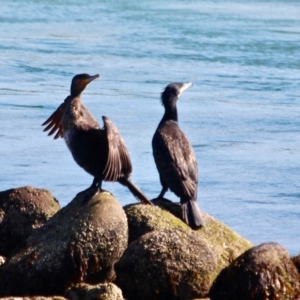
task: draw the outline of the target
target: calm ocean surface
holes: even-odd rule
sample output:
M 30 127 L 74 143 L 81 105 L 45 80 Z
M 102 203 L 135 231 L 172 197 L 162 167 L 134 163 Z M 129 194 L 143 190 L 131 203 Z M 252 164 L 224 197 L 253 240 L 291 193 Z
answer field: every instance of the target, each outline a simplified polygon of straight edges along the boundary
M 156 197 L 161 189 L 152 154 L 151 139 L 163 112 L 159 97 L 164 87 L 171 81 L 193 82 L 194 86 L 183 94 L 178 103 L 180 125 L 195 149 L 200 173 L 198 199 L 201 209 L 222 221 L 255 244 L 272 241 L 282 244 L 292 254 L 300 253 L 300 1 L 271 1 L 194 1 L 95 1 L 0 0 L 0 125 L 0 190 L 29 185 L 50 190 L 63 206 L 70 202 L 76 194 L 91 185 L 92 177 L 79 168 L 73 160 L 63 140 L 54 140 L 42 132 L 41 124 L 68 95 L 71 78 L 78 73 L 101 74 L 101 78 L 89 85 L 83 95 L 83 100 L 100 122 L 102 115 L 106 115 L 116 124 L 124 138 L 132 158 L 133 168 L 132 180 L 151 198 Z M 104 183 L 104 188 L 112 192 L 123 205 L 136 201 L 125 188 L 116 183 Z M 179 200 L 171 193 L 167 193 L 168 199 Z

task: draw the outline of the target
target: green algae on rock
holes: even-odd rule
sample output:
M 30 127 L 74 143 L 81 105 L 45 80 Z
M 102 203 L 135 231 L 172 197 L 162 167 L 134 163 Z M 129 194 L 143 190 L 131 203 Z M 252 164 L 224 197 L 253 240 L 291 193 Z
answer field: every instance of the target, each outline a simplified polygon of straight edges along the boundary
M 63 295 L 65 290 L 72 285 L 83 282 L 96 283 L 111 279 L 114 275 L 113 269 L 115 262 L 119 260 L 127 246 L 128 236 L 128 229 L 126 216 L 120 204 L 111 194 L 104 192 L 95 194 L 95 190 L 87 190 L 77 195 L 67 206 L 63 208 L 42 227 L 37 230 L 28 240 L 27 246 L 13 256 L 9 258 L 1 268 L 0 277 L 0 295 L 35 295 L 39 294 L 46 295 Z
M 207 240 L 211 246 L 212 246 L 217 257 L 219 270 L 223 269 L 237 257 L 253 246 L 250 242 L 242 237 L 220 221 L 205 213 L 203 217 L 206 224 L 204 228 L 193 232 L 201 237 Z
M 180 215 L 181 206 L 175 203 L 163 201 L 164 205 L 163 208 L 156 206 L 146 206 L 138 204 L 129 205 L 124 207 L 128 219 L 129 233 L 129 243 L 135 240 L 144 234 L 156 230 L 179 228 L 193 232 L 193 234 L 198 235 L 209 243 L 213 248 L 217 258 L 220 270 L 225 267 L 243 252 L 252 247 L 250 242 L 243 238 L 221 222 L 205 213 L 202 213 L 206 225 L 202 228 L 198 230 L 192 230 L 182 221 L 175 215 Z M 167 211 L 165 206 L 166 204 L 168 206 Z
M 248 249 L 252 247 L 252 244 L 233 231 L 224 224 L 205 213 L 202 213 L 206 226 L 198 230 L 193 230 L 180 219 L 181 211 L 180 205 L 169 201 L 155 201 L 156 206 L 148 206 L 137 204 L 128 205 L 124 207 L 128 219 L 129 233 L 129 242 L 135 243 L 140 241 L 146 233 L 147 236 L 151 231 L 154 235 L 158 232 L 170 232 L 178 230 L 184 231 L 192 239 L 199 240 L 211 250 L 216 263 L 211 264 L 211 269 L 206 286 L 201 293 L 196 296 L 205 296 L 204 289 L 206 293 L 222 269 L 226 267 L 238 256 Z M 149 272 L 151 274 L 152 261 L 148 260 Z M 139 280 L 133 272 L 131 281 Z M 129 261 L 128 249 L 132 246 L 130 246 L 125 253 Z M 159 249 L 161 245 L 159 240 L 156 246 Z M 139 254 L 136 250 L 135 255 L 138 260 Z M 126 289 L 126 284 L 123 283 L 121 287 Z M 124 261 L 124 257 L 121 258 L 120 264 Z M 122 279 L 121 274 L 118 274 L 118 278 Z M 201 254 L 201 248 L 196 251 Z M 155 274 L 152 279 L 156 281 Z M 196 271 L 201 275 L 201 270 Z M 164 283 L 168 286 L 168 281 Z M 185 299 L 184 297 L 177 299 Z
M 129 233 L 129 243 L 130 243 L 147 233 L 155 230 L 177 228 L 184 228 L 190 231 L 190 227 L 182 221 L 173 215 L 157 206 L 147 206 L 140 204 L 131 204 L 124 207 L 124 209 L 128 219 Z

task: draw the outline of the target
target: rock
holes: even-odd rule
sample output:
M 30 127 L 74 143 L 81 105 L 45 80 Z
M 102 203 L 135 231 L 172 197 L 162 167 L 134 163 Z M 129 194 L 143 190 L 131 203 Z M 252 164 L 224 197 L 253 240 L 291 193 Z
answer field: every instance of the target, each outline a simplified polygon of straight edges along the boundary
M 250 249 L 240 256 L 226 268 L 221 272 L 210 292 L 210 298 L 213 300 L 248 300 L 252 299 L 293 300 L 300 300 L 300 277 L 286 250 L 278 244 L 274 243 L 266 243 Z
M 146 233 L 156 230 L 162 230 L 176 228 L 181 228 L 194 234 L 200 236 L 200 238 L 208 242 L 212 249 L 213 249 L 218 261 L 218 267 L 220 271 L 227 266 L 238 256 L 245 251 L 253 246 L 250 242 L 246 240 L 222 223 L 205 213 L 202 213 L 206 226 L 198 230 L 193 230 L 176 216 L 175 215 L 181 215 L 181 208 L 178 204 L 168 201 L 162 201 L 159 205 L 163 204 L 163 208 L 156 206 L 151 206 L 138 204 L 130 205 L 124 207 L 128 219 L 129 233 L 129 243 L 140 237 Z M 172 215 L 169 211 L 173 211 Z
M 116 264 L 117 278 L 117 283 L 121 288 L 125 297 L 131 300 L 136 300 L 140 299 L 147 300 L 166 300 L 178 299 L 187 300 L 196 297 L 204 297 L 208 292 L 212 282 L 216 276 L 217 264 L 217 260 L 212 249 L 204 239 L 202 239 L 191 231 L 176 228 L 157 231 L 153 231 L 144 235 L 129 246 L 120 261 Z
M 228 227 L 223 223 L 209 215 L 203 212 L 203 216 L 205 223 L 205 227 L 199 230 L 195 231 L 195 234 L 199 235 L 201 238 L 206 239 L 213 249 L 218 261 L 218 268 L 220 271 L 227 266 L 237 257 L 253 246 L 249 241 L 245 239 Z
M 139 296 L 143 295 L 142 299 L 146 299 L 144 294 L 150 295 L 156 299 L 164 299 L 166 292 L 169 296 L 165 299 L 189 299 L 188 296 L 199 297 L 205 297 L 213 282 L 223 268 L 227 267 L 235 258 L 248 249 L 252 247 L 252 244 L 234 232 L 225 225 L 207 214 L 203 213 L 203 218 L 205 222 L 206 226 L 198 230 L 193 230 L 189 227 L 179 218 L 181 215 L 181 206 L 167 200 L 159 201 L 156 199 L 154 203 L 162 207 L 141 205 L 139 204 L 129 205 L 124 208 L 128 219 L 129 231 L 129 241 L 133 243 L 131 244 L 118 264 L 118 281 L 126 297 L 128 296 L 130 300 L 135 299 L 133 289 L 138 289 L 140 292 Z M 181 235 L 181 241 L 175 248 L 181 249 L 182 246 L 188 249 L 193 246 L 193 249 L 188 252 L 183 250 L 176 250 L 183 254 L 182 263 L 186 260 L 191 264 L 185 262 L 186 269 L 180 268 L 176 271 L 176 280 L 171 276 L 166 280 L 161 279 L 161 274 L 157 275 L 158 271 L 152 270 L 152 268 L 157 268 L 153 261 L 153 253 L 148 254 L 148 243 L 153 244 L 153 251 L 162 251 L 162 256 L 169 247 L 170 255 L 168 259 L 169 265 L 178 264 L 179 260 L 177 254 L 173 254 L 172 246 L 167 246 L 168 240 L 163 238 L 155 240 L 157 234 L 164 236 L 168 235 L 172 232 L 186 232 Z M 155 263 L 165 271 L 163 276 L 168 277 L 169 270 L 165 265 L 165 259 L 160 259 L 162 260 Z M 201 261 L 205 255 L 212 258 L 208 266 L 200 263 L 194 266 L 194 261 Z M 147 278 L 146 283 L 152 291 L 148 291 L 147 287 L 141 281 L 146 275 L 147 273 Z M 184 288 L 189 292 L 184 294 L 179 294 Z M 187 273 L 196 275 L 189 275 L 194 279 L 191 283 Z M 201 257 L 202 250 L 206 254 Z M 153 292 L 155 286 L 158 292 Z M 171 297 L 170 290 L 174 292 Z M 148 238 L 153 240 L 152 242 L 147 240 Z M 158 243 L 154 246 L 154 240 Z M 194 240 L 196 244 L 190 244 Z M 147 271 L 142 270 L 147 267 Z M 147 291 L 142 294 L 143 290 Z
M 8 256 L 18 249 L 24 246 L 27 238 L 33 231 L 35 229 L 43 226 L 46 221 L 60 209 L 60 207 L 57 201 L 49 191 L 26 186 L 20 188 L 12 189 L 0 192 L 0 255 Z
M 190 230 L 189 226 L 185 223 L 173 215 L 169 212 L 157 206 L 144 205 L 139 203 L 137 204 L 131 204 L 124 207 L 124 209 L 128 219 L 129 233 L 129 243 L 134 241 L 143 235 L 149 232 L 156 230 L 165 229 L 180 228 L 184 228 Z M 174 204 L 175 208 L 177 206 Z
M 82 284 L 78 286 L 72 287 L 71 289 L 67 291 L 66 296 L 68 299 L 73 300 L 96 300 L 94 299 L 101 300 L 124 300 L 122 293 L 122 291 L 115 285 L 111 283 L 105 283 L 101 284 L 95 285 Z
M 67 206 L 63 208 L 47 222 L 44 226 L 37 230 L 29 237 L 27 246 L 10 258 L 1 266 L 0 275 L 0 296 L 12 295 L 63 295 L 67 288 L 81 282 L 97 283 L 112 279 L 114 275 L 113 269 L 115 262 L 119 260 L 127 246 L 128 234 L 127 218 L 120 204 L 111 194 L 104 192 L 95 194 L 95 189 L 89 189 L 77 195 Z

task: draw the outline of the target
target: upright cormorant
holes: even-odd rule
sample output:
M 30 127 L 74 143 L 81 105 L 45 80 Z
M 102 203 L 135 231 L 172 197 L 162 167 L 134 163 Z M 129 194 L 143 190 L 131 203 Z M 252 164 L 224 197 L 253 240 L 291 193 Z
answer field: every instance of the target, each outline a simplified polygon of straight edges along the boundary
M 162 190 L 157 198 L 163 198 L 168 188 L 177 195 L 180 199 L 182 210 L 182 218 L 191 228 L 196 229 L 204 226 L 204 222 L 201 216 L 201 213 L 197 203 L 197 195 L 198 173 L 196 158 L 192 147 L 185 135 L 178 125 L 178 117 L 176 104 L 179 97 L 183 91 L 192 85 L 192 83 L 170 83 L 161 94 L 161 102 L 165 109 L 164 115 L 157 128 L 152 140 L 153 155 L 159 173 Z
M 64 101 L 57 109 L 42 125 L 47 125 L 43 131 L 51 130 L 48 135 L 55 134 L 54 139 L 63 137 L 77 164 L 94 177 L 94 179 L 91 187 L 101 189 L 102 181 L 117 181 L 128 188 L 134 196 L 144 203 L 148 204 L 152 204 L 144 194 L 133 184 L 129 178 L 132 171 L 132 166 L 128 151 L 122 138 L 116 126 L 107 117 L 103 116 L 104 125 L 101 129 L 95 118 L 81 102 L 81 94 L 85 88 L 90 82 L 99 77 L 99 74 L 92 76 L 85 74 L 80 74 L 73 77 L 71 85 L 70 95 Z

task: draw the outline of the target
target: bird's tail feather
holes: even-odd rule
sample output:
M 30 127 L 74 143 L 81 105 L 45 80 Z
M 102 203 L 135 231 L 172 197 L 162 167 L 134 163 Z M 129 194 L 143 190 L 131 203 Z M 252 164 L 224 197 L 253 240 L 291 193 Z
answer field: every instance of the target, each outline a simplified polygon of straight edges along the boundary
M 199 207 L 196 201 L 192 200 L 186 202 L 181 204 L 182 208 L 182 216 L 184 221 L 193 229 L 197 229 L 202 227 L 206 224 L 205 223 L 201 215 L 201 212 Z
M 153 205 L 152 203 L 140 190 L 130 179 L 123 176 L 118 179 L 118 182 L 127 187 L 132 194 L 140 201 L 145 204 Z

